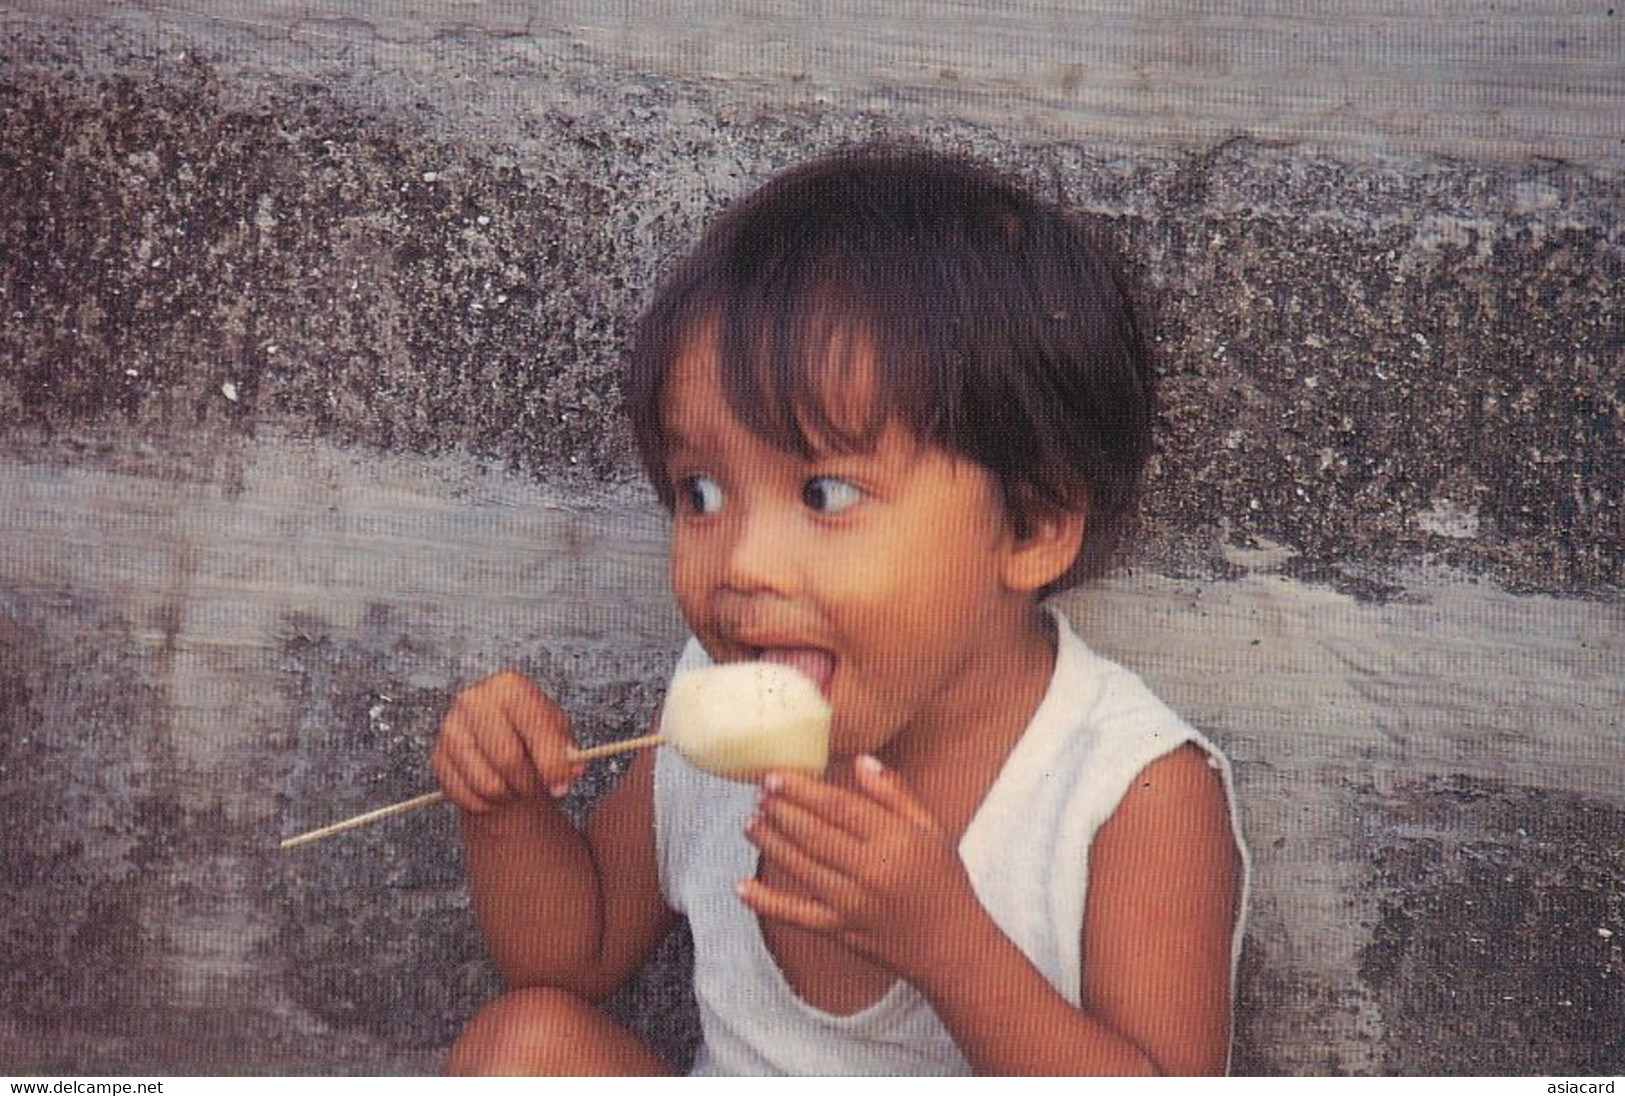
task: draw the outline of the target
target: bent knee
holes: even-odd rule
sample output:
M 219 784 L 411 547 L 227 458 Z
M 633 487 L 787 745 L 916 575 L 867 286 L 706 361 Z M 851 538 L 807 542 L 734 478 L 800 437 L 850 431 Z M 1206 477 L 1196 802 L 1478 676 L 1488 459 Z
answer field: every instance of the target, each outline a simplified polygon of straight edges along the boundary
M 565 991 L 540 986 L 507 992 L 480 1010 L 472 1019 L 452 1047 L 446 1065 L 447 1074 L 455 1076 L 524 1076 L 544 1072 L 557 1042 L 570 1042 L 570 1030 L 579 1025 L 575 1012 L 592 1007 Z
M 555 1076 L 609 1073 L 618 1075 L 666 1071 L 665 1063 L 637 1038 L 588 1002 L 564 990 L 547 987 L 531 987 L 505 993 L 475 1015 L 451 1049 L 445 1069 L 450 1076 Z

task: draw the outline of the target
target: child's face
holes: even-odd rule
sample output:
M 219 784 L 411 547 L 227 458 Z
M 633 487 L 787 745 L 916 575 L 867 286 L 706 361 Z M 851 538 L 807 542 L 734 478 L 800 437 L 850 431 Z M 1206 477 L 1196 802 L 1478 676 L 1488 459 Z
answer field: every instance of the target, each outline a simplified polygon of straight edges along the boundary
M 1016 553 L 993 477 L 981 467 L 919 443 L 893 423 L 872 452 L 805 459 L 763 442 L 734 417 L 724 398 L 708 351 L 685 356 L 667 382 L 662 419 L 671 445 L 666 464 L 676 498 L 671 563 L 675 594 L 687 622 L 715 661 L 770 658 L 796 665 L 816 679 L 835 710 L 832 751 L 838 757 L 882 751 L 901 736 L 975 718 L 974 705 L 998 693 L 1001 651 L 1014 649 L 1010 630 L 1033 626 L 1032 590 L 1012 580 L 1010 562 Z

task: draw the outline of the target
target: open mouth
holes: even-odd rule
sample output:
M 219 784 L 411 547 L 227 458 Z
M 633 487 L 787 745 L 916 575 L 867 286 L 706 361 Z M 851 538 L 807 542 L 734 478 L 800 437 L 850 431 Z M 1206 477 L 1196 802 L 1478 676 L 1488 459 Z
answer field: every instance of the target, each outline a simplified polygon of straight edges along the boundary
M 788 666 L 799 671 L 816 683 L 823 694 L 827 696 L 836 668 L 836 658 L 833 653 L 819 648 L 805 647 L 764 647 L 755 649 L 753 658 Z

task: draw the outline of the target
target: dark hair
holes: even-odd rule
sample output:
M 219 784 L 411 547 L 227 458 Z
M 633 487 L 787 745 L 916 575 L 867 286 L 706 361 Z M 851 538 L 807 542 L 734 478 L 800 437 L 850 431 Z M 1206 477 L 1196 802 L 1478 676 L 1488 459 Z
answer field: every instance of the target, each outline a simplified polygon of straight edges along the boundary
M 872 446 L 888 422 L 896 420 L 921 441 L 979 463 L 996 477 L 1012 527 L 1023 535 L 1045 508 L 1086 509 L 1088 528 L 1077 562 L 1045 592 L 1066 588 L 1104 568 L 1128 518 L 1150 446 L 1154 405 L 1153 379 L 1131 300 L 1097 239 L 1080 218 L 1029 195 L 983 166 L 923 150 L 865 148 L 836 154 L 786 171 L 727 209 L 668 277 L 641 318 L 630 360 L 626 396 L 636 442 L 655 489 L 669 508 L 673 503 L 661 417 L 662 388 L 675 363 L 705 338 L 713 338 L 722 389 L 735 416 L 769 444 L 810 458 L 822 449 L 859 452 Z M 859 424 L 834 397 L 859 361 L 873 362 L 875 398 Z

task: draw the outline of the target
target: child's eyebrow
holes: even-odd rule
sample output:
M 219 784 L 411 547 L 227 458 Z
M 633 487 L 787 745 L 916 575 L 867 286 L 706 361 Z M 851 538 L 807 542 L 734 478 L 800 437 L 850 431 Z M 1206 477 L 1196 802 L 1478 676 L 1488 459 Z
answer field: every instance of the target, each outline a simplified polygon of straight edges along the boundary
M 692 451 L 699 448 L 690 435 L 679 428 L 668 423 L 662 429 L 667 443 L 666 447 L 668 452 L 674 452 L 684 450 Z
M 686 429 L 674 424 L 668 424 L 663 430 L 665 442 L 665 458 L 668 463 L 675 457 L 695 458 L 713 452 L 715 447 L 714 441 L 707 445 L 707 434 L 703 427 L 697 431 L 691 428 Z

